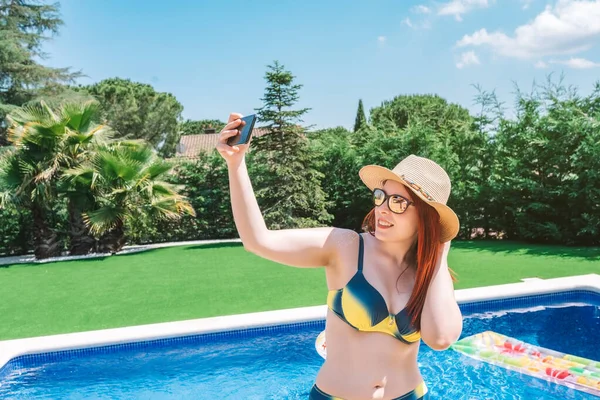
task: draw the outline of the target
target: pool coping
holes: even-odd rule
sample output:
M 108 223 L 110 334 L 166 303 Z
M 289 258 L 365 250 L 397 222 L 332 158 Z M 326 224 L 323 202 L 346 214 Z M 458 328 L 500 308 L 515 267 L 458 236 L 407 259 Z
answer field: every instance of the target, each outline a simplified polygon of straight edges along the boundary
M 268 326 L 325 320 L 327 310 L 327 305 L 287 309 L 171 322 L 151 324 L 91 331 L 0 341 L 0 370 L 14 358 L 25 355 L 87 348 L 189 336 L 235 330 L 257 328 Z M 575 290 L 585 290 L 600 293 L 600 274 L 587 274 L 577 276 L 547 279 L 532 278 L 524 279 L 518 283 L 506 284 L 456 290 L 455 297 L 459 304 L 469 303 L 481 301 L 496 300 L 525 296 L 547 294 Z

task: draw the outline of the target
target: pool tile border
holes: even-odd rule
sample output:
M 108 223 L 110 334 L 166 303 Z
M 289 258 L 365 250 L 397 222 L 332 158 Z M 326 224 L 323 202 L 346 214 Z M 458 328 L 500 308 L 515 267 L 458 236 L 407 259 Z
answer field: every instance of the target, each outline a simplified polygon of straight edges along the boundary
M 89 354 L 107 353 L 128 348 L 142 349 L 168 343 L 204 343 L 222 339 L 243 338 L 268 332 L 279 332 L 307 327 L 323 328 L 327 305 L 262 312 L 120 328 L 4 341 L 0 341 L 0 380 L 12 372 L 33 363 L 53 361 Z M 486 311 L 492 311 L 510 308 L 523 308 L 533 305 L 548 305 L 567 302 L 585 302 L 600 305 L 600 274 L 590 274 L 580 276 L 542 280 L 526 280 L 519 283 L 458 290 L 454 293 L 464 315 Z

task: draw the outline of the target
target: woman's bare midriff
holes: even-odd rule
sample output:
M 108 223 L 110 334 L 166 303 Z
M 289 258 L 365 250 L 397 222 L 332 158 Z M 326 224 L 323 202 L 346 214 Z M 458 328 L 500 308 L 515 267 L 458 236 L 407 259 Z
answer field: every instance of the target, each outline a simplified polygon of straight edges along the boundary
M 327 358 L 319 372 L 316 378 L 316 384 L 324 392 L 347 400 L 390 399 L 400 396 L 416 388 L 422 381 L 417 362 L 418 342 L 409 345 L 385 333 L 359 332 L 349 326 L 329 310 L 326 325 L 327 349 Z

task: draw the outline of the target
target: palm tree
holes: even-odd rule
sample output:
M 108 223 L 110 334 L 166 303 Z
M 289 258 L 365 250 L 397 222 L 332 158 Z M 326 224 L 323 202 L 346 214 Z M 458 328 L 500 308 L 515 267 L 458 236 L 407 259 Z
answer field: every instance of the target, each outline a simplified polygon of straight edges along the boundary
M 53 108 L 42 101 L 16 109 L 8 116 L 9 126 L 9 139 L 15 150 L 12 155 L 13 160 L 7 159 L 4 176 L 10 181 L 15 192 L 12 201 L 31 210 L 34 219 L 35 251 L 37 258 L 45 258 L 59 254 L 62 247 L 57 234 L 48 223 L 48 216 L 59 194 L 65 194 L 68 201 L 70 254 L 86 254 L 93 248 L 95 240 L 82 220 L 82 209 L 90 208 L 94 198 L 86 195 L 86 191 L 76 186 L 68 185 L 58 185 L 62 170 L 79 165 L 92 155 L 94 147 L 107 143 L 111 134 L 110 127 L 97 124 L 99 107 L 98 103 L 94 100 L 83 102 L 66 102 Z
M 186 199 L 178 193 L 178 187 L 161 180 L 172 168 L 171 164 L 160 158 L 152 147 L 142 141 L 133 140 L 114 143 L 100 148 L 82 165 L 65 171 L 65 179 L 73 184 L 86 187 L 95 199 L 94 207 L 83 213 L 83 218 L 93 235 L 100 236 L 98 251 L 114 253 L 122 249 L 126 241 L 125 222 L 130 218 L 167 219 L 178 219 L 184 214 L 195 215 L 195 211 Z
M 56 187 L 52 179 L 54 175 L 58 170 L 62 155 L 60 151 L 61 134 L 54 114 L 44 103 L 15 109 L 7 116 L 8 126 L 8 139 L 12 147 L 3 154 L 0 169 L 1 206 L 5 206 L 10 203 L 23 208 L 29 209 L 33 217 L 34 229 L 34 250 L 36 258 L 46 258 L 59 255 L 61 251 L 60 241 L 56 231 L 52 228 L 48 218 L 56 199 Z
M 31 212 L 34 226 L 33 231 L 34 236 L 35 256 L 39 259 L 60 255 L 60 242 L 57 234 L 51 227 L 48 220 L 51 200 L 54 196 L 54 191 L 51 185 L 39 178 L 40 162 L 27 153 L 21 154 L 16 148 L 9 148 L 3 152 L 0 162 L 0 208 L 4 208 L 10 205 L 27 209 Z
M 110 142 L 113 133 L 110 127 L 96 123 L 100 118 L 98 102 L 92 101 L 83 103 L 67 103 L 62 106 L 62 111 L 68 119 L 63 145 L 63 153 L 65 157 L 64 169 L 72 168 L 82 164 L 92 156 L 97 148 Z M 83 220 L 83 212 L 94 207 L 95 201 L 87 187 L 76 184 L 70 184 L 61 178 L 59 186 L 59 193 L 65 194 L 68 200 L 67 207 L 69 222 L 69 255 L 76 255 L 87 254 L 95 248 L 96 240 Z

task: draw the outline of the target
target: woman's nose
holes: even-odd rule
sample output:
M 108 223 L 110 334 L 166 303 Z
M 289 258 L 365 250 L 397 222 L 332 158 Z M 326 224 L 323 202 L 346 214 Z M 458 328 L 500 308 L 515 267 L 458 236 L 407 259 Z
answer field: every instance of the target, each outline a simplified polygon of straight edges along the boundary
M 390 212 L 387 201 L 384 201 L 383 204 L 380 205 L 380 212 L 382 213 L 389 214 Z

